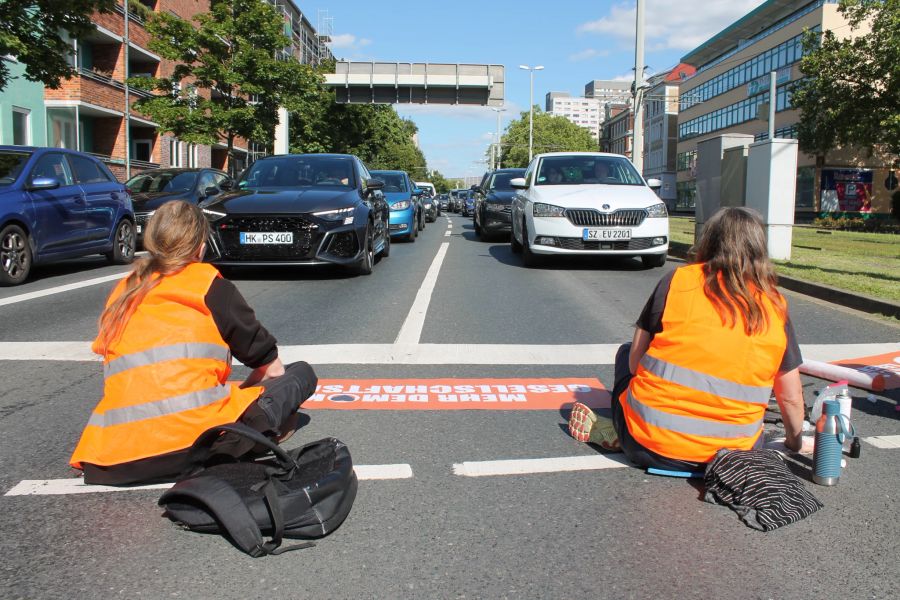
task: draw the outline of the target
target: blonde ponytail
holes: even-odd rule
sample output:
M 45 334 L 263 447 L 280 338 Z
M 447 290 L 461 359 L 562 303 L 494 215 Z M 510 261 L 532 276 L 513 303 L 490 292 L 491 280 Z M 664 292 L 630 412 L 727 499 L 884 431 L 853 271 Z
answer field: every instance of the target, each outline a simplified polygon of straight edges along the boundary
M 196 260 L 200 249 L 208 237 L 208 223 L 197 205 L 182 201 L 171 201 L 158 208 L 146 227 L 144 246 L 150 256 L 139 259 L 126 280 L 121 294 L 108 304 L 99 319 L 98 345 L 101 353 L 105 354 L 112 343 L 118 339 L 138 305 L 146 296 L 164 277 L 177 273 Z

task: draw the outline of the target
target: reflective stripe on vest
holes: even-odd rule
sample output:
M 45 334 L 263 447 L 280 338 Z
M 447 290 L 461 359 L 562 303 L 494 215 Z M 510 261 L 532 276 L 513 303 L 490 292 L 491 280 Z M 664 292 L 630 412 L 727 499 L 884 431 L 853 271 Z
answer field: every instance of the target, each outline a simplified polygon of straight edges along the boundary
M 662 379 L 699 391 L 734 400 L 757 404 L 768 405 L 771 392 L 771 386 L 754 386 L 737 383 L 716 377 L 691 369 L 673 364 L 658 358 L 645 354 L 641 361 L 641 366 Z M 732 437 L 730 436 L 716 436 L 720 437 Z
M 687 435 L 733 439 L 753 436 L 759 432 L 763 422 L 760 420 L 750 424 L 731 424 L 670 413 L 646 406 L 637 400 L 628 389 L 626 397 L 629 406 L 647 424 L 664 429 Z
M 112 409 L 102 413 L 93 413 L 88 421 L 88 425 L 104 427 L 129 423 L 195 409 L 207 406 L 228 398 L 232 392 L 229 385 L 220 385 L 211 388 L 143 404 Z
M 122 356 L 104 365 L 104 377 L 109 377 L 133 368 L 146 366 L 165 361 L 183 359 L 210 359 L 230 362 L 230 354 L 228 349 L 220 345 L 208 343 L 182 343 L 152 348 L 147 350 Z

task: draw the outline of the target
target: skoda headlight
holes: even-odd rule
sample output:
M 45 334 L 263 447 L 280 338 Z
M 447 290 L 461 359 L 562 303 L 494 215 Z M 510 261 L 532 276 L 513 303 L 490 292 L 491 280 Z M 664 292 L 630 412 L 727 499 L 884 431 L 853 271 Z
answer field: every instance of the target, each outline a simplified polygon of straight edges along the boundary
M 648 218 L 664 218 L 668 216 L 668 215 L 665 203 L 661 203 L 650 206 L 646 209 Z
M 533 208 L 533 217 L 565 217 L 565 208 L 563 207 L 553 205 L 544 203 L 534 203 Z
M 410 200 L 402 200 L 391 205 L 389 210 L 395 211 L 404 210 L 410 207 Z
M 215 221 L 223 218 L 227 216 L 226 213 L 213 210 L 206 208 L 201 208 L 202 212 L 206 215 L 207 219 L 211 221 Z
M 329 222 L 337 222 L 342 221 L 344 225 L 353 224 L 355 208 L 353 207 L 347 207 L 345 208 L 324 211 L 314 212 L 313 215 Z

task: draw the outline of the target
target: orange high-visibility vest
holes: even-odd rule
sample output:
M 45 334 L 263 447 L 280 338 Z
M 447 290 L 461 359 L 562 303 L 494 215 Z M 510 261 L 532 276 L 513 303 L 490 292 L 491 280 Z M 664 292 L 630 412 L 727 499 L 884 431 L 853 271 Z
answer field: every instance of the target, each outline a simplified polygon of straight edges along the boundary
M 214 426 L 235 422 L 262 391 L 261 387 L 240 388 L 226 383 L 231 370 L 230 349 L 223 339 L 205 302 L 205 297 L 218 272 L 213 266 L 195 262 L 176 274 L 164 277 L 141 301 L 125 326 L 119 339 L 113 342 L 104 355 L 104 395 L 92 414 L 70 461 L 72 467 L 81 468 L 82 463 L 110 466 L 186 449 L 206 430 Z M 119 296 L 124 288 L 124 279 L 112 293 L 108 302 Z M 99 354 L 99 346 L 96 340 L 92 349 Z
M 629 432 L 636 441 L 646 448 L 663 456 L 684 461 L 709 462 L 721 448 L 750 450 L 762 432 L 764 415 L 787 344 L 785 322 L 766 295 L 758 295 L 769 319 L 767 331 L 748 337 L 739 312 L 734 327 L 724 325 L 713 304 L 703 292 L 704 277 L 701 264 L 679 268 L 673 276 L 662 317 L 662 331 L 654 336 L 627 389 L 619 397 Z

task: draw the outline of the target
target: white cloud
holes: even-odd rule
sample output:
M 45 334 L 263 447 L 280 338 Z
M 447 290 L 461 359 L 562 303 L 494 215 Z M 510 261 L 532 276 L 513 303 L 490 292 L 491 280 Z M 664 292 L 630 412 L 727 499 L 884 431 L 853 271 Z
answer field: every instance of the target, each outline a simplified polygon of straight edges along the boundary
M 735 0 L 710 2 L 706 0 L 647 0 L 645 11 L 645 42 L 648 50 L 692 50 L 735 21 L 761 4 L 765 0 Z M 584 23 L 577 28 L 578 33 L 605 35 L 616 39 L 624 46 L 632 46 L 634 42 L 635 20 L 635 8 L 633 2 L 615 4 L 606 16 Z
M 567 58 L 573 62 L 578 62 L 592 59 L 593 58 L 610 55 L 608 50 L 598 50 L 590 48 L 572 54 Z
M 331 35 L 331 41 L 329 45 L 333 50 L 340 49 L 357 50 L 371 44 L 373 40 L 366 38 L 358 38 L 354 35 L 350 33 Z

